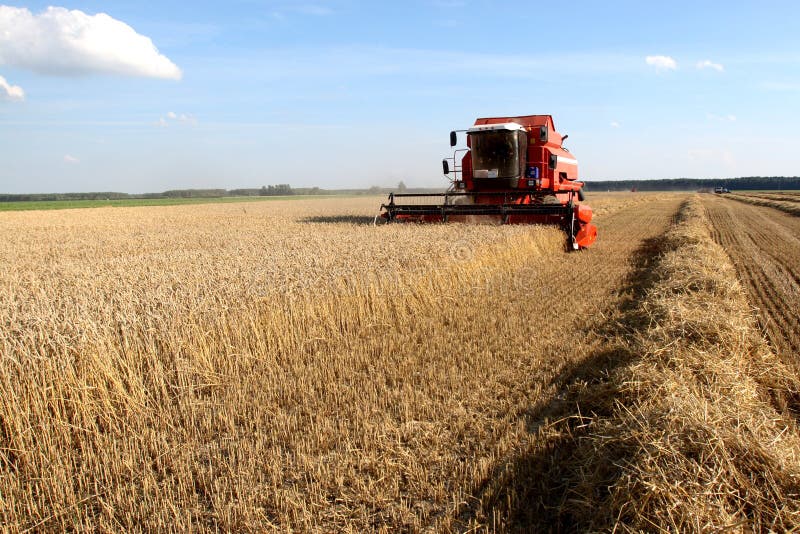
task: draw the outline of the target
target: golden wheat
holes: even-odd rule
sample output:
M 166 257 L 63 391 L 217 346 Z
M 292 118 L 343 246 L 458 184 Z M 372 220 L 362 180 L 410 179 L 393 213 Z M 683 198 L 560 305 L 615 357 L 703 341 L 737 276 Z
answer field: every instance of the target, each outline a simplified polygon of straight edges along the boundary
M 468 528 L 525 528 L 491 500 L 498 485 L 514 488 L 506 474 L 510 459 L 536 442 L 563 395 L 564 378 L 573 367 L 592 364 L 600 370 L 623 351 L 630 306 L 683 195 L 613 194 L 592 197 L 603 237 L 588 253 L 565 254 L 562 233 L 556 228 L 452 225 L 393 225 L 374 227 L 369 224 L 379 198 L 1 214 L 0 321 L 0 399 L 0 521 L 14 529 L 188 530 L 192 529 L 318 531 L 458 530 Z

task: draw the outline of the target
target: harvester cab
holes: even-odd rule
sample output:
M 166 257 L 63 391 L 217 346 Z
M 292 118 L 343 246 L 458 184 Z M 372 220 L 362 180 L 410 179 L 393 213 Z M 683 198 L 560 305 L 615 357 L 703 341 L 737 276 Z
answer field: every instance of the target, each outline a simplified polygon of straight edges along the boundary
M 456 149 L 453 156 L 442 161 L 443 171 L 452 184 L 447 192 L 435 194 L 390 194 L 388 202 L 381 205 L 381 217 L 388 221 L 440 222 L 473 220 L 483 218 L 506 224 L 555 224 L 565 229 L 569 249 L 576 250 L 588 247 L 596 241 L 597 229 L 591 222 L 593 210 L 583 202 L 583 182 L 578 181 L 577 159 L 563 146 L 563 138 L 555 129 L 551 115 L 530 115 L 515 117 L 479 118 L 470 129 L 451 132 L 450 143 L 453 148 L 458 145 L 458 132 L 466 133 L 466 148 Z

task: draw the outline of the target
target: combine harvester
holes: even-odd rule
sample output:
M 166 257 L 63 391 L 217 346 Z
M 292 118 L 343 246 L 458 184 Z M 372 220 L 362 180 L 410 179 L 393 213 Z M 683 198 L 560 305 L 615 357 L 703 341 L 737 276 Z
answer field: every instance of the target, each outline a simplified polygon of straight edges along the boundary
M 456 150 L 452 158 L 443 160 L 444 175 L 451 175 L 450 162 L 454 163 L 450 189 L 443 194 L 390 194 L 388 204 L 381 204 L 381 217 L 389 221 L 443 222 L 451 221 L 468 221 L 485 218 L 498 221 L 503 224 L 553 224 L 561 226 L 567 234 L 569 250 L 578 250 L 591 246 L 597 238 L 597 228 L 591 223 L 592 209 L 577 201 L 583 201 L 583 182 L 578 181 L 577 159 L 561 145 L 566 137 L 556 133 L 551 115 L 528 115 L 530 116 L 485 118 L 476 119 L 474 127 L 459 131 L 467 133 L 467 148 Z M 450 133 L 450 145 L 456 147 L 457 131 Z M 457 159 L 463 151 L 460 166 Z

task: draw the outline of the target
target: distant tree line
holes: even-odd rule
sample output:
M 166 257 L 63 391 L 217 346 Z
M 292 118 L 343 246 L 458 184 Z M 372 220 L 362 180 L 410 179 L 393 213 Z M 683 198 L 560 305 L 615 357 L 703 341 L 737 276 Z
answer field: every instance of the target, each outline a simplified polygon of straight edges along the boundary
M 800 190 L 800 177 L 742 177 L 738 178 L 698 179 L 682 178 L 674 179 L 602 181 L 586 180 L 586 191 L 629 191 L 634 188 L 640 191 L 689 191 L 701 189 L 712 189 L 716 187 L 725 187 L 731 190 Z
M 158 193 L 131 194 L 118 192 L 55 193 L 37 194 L 0 194 L 0 202 L 29 201 L 93 200 L 149 199 L 196 198 L 217 198 L 237 196 L 282 196 L 300 194 L 320 194 L 322 190 L 317 187 L 296 189 L 287 184 L 268 185 L 260 188 L 227 190 L 223 189 L 192 189 L 170 190 Z
M 294 188 L 288 184 L 267 185 L 259 188 L 241 188 L 228 190 L 222 189 L 190 189 L 170 190 L 158 193 L 131 194 L 118 192 L 53 193 L 33 194 L 0 194 L 0 202 L 31 201 L 93 200 L 150 199 L 193 198 L 214 198 L 252 196 L 328 195 L 388 194 L 390 192 L 440 192 L 442 188 L 429 189 L 423 188 L 410 189 L 401 181 L 396 188 L 374 186 L 367 189 L 323 189 L 316 187 Z
M 89 193 L 77 193 L 33 194 L 0 194 L 0 202 L 29 201 L 46 201 L 69 200 L 115 200 L 133 198 L 137 197 L 125 193 L 113 192 L 91 192 Z
M 116 192 L 56 193 L 34 194 L 0 194 L 0 202 L 31 201 L 90 200 L 147 199 L 172 198 L 217 198 L 241 196 L 274 196 L 336 194 L 386 194 L 393 192 L 429 193 L 443 188 L 409 188 L 401 181 L 396 188 L 374 186 L 367 189 L 322 189 L 318 187 L 302 188 L 294 188 L 287 184 L 267 185 L 259 188 L 221 189 L 190 189 L 170 190 L 159 193 L 132 194 Z M 586 180 L 586 191 L 630 191 L 633 187 L 640 191 L 687 191 L 725 187 L 732 190 L 800 190 L 800 177 L 742 177 L 738 178 L 698 179 L 682 178 L 675 179 L 602 181 Z

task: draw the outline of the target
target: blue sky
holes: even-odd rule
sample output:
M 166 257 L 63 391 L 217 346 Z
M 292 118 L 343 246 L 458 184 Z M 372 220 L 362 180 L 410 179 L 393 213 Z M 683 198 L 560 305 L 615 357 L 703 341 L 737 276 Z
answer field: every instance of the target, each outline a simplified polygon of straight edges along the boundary
M 0 16 L 0 31 L 13 30 L 0 46 L 0 192 L 113 191 L 140 192 L 193 187 L 254 187 L 285 182 L 296 186 L 359 187 L 404 183 L 416 186 L 444 186 L 439 160 L 449 153 L 448 131 L 469 126 L 478 116 L 550 113 L 579 161 L 581 176 L 587 179 L 799 175 L 797 119 L 800 115 L 800 2 L 581 2 L 555 3 L 434 0 L 411 2 L 279 2 L 254 0 L 239 2 L 91 2 L 10 4 L 24 24 Z M 86 19 L 107 29 L 78 47 L 52 37 L 56 23 L 60 31 Z M 129 35 L 104 19 L 91 18 L 101 13 L 130 28 Z M 49 19 L 42 15 L 50 4 L 64 8 Z M 140 40 L 150 38 L 157 53 Z

